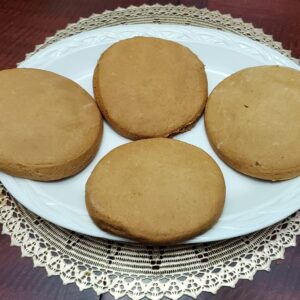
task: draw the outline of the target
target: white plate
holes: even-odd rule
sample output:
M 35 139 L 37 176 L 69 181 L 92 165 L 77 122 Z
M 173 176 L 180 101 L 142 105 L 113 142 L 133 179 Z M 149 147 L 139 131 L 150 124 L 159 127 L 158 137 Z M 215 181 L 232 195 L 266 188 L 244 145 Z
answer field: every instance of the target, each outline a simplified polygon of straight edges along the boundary
M 176 41 L 188 47 L 199 56 L 206 66 L 210 91 L 220 81 L 234 72 L 246 67 L 268 64 L 283 65 L 299 69 L 295 63 L 277 52 L 263 45 L 244 37 L 217 30 L 179 25 L 128 25 L 99 29 L 86 32 L 70 37 L 47 47 L 20 64 L 20 67 L 29 67 L 49 70 L 73 79 L 92 94 L 92 74 L 97 60 L 102 52 L 113 43 L 119 40 L 136 36 L 153 36 Z M 258 180 L 239 174 L 224 164 L 214 153 L 207 140 L 202 117 L 195 127 L 189 132 L 176 136 L 177 139 L 193 144 L 207 151 L 217 162 L 224 174 L 227 188 L 226 202 L 224 211 L 218 223 L 210 230 L 188 242 L 202 242 L 213 241 L 230 238 L 246 234 L 268 226 L 286 217 L 300 208 L 300 177 L 287 181 L 274 183 Z M 89 175 L 101 157 L 115 147 L 130 141 L 116 134 L 106 123 L 101 148 L 96 157 L 86 169 L 74 177 L 56 182 L 48 183 L 37 182 L 14 177 L 1 173 L 0 179 L 13 196 L 27 208 L 44 218 L 60 226 L 88 235 L 116 240 L 122 239 L 104 232 L 94 225 L 88 214 L 85 206 L 84 193 L 85 184 Z

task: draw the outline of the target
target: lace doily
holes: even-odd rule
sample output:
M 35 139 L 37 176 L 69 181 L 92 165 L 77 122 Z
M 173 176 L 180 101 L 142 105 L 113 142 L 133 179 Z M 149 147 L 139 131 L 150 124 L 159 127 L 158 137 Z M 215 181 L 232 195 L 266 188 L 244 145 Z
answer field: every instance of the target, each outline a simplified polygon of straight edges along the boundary
M 22 255 L 32 257 L 35 266 L 45 267 L 49 275 L 59 275 L 65 284 L 75 282 L 81 290 L 91 288 L 98 294 L 109 292 L 117 298 L 126 295 L 134 299 L 140 299 L 146 297 L 153 299 L 159 299 L 165 296 L 176 300 L 184 294 L 195 298 L 203 291 L 215 293 L 222 286 L 234 287 L 239 279 L 252 279 L 257 270 L 268 270 L 272 260 L 282 258 L 286 247 L 295 246 L 296 235 L 300 233 L 300 211 L 279 223 L 261 231 L 242 237 L 225 241 L 196 245 L 183 245 L 172 247 L 154 247 L 108 241 L 81 235 L 64 229 L 50 223 L 29 211 L 21 205 L 0 184 L 0 221 L 3 225 L 3 233 L 11 236 L 12 245 L 21 247 Z M 50 44 L 61 39 L 83 31 L 94 29 L 99 27 L 123 24 L 146 23 L 172 23 L 211 27 L 240 34 L 265 44 L 291 58 L 290 52 L 283 49 L 280 43 L 273 41 L 272 37 L 264 34 L 262 30 L 254 28 L 251 24 L 244 23 L 241 19 L 234 19 L 230 16 L 202 9 L 190 8 L 169 5 L 165 6 L 156 5 L 150 6 L 132 7 L 110 11 L 84 19 L 80 19 L 77 23 L 68 25 L 66 29 L 58 31 L 53 37 L 47 38 L 44 44 L 37 46 L 34 52 L 27 55 L 31 55 Z

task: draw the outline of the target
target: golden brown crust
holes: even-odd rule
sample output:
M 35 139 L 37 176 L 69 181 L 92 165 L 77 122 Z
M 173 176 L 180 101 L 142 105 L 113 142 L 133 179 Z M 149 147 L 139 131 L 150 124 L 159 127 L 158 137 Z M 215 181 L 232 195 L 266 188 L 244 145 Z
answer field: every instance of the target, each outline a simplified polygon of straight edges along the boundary
M 294 69 L 276 66 L 262 66 L 242 70 L 225 79 L 215 88 L 209 97 L 205 112 L 205 126 L 211 145 L 220 158 L 230 166 L 240 172 L 253 177 L 272 181 L 289 179 L 300 175 L 300 100 L 300 72 Z
M 117 132 L 126 137 L 134 140 L 138 139 L 156 137 L 168 137 L 189 130 L 200 117 L 204 109 L 207 98 L 207 79 L 203 64 L 194 53 L 187 48 L 174 42 L 155 38 L 136 37 L 131 39 L 121 41 L 108 48 L 101 56 L 94 71 L 93 84 L 95 98 L 104 117 Z M 168 62 L 168 56 L 173 58 Z
M 179 141 L 163 138 L 154 138 L 131 143 L 116 148 L 106 155 L 98 164 L 90 176 L 86 185 L 86 204 L 89 214 L 97 225 L 104 230 L 112 233 L 144 243 L 162 245 L 178 243 L 191 238 L 205 231 L 215 224 L 219 218 L 223 209 L 225 194 L 225 185 L 223 176 L 219 168 L 209 155 L 197 147 Z
M 0 169 L 9 174 L 30 179 L 45 181 L 56 180 L 74 175 L 83 169 L 93 158 L 97 152 L 102 136 L 102 119 L 98 109 L 91 96 L 73 81 L 51 72 L 34 69 L 12 69 L 0 71 L 0 107 L 2 115 L 0 133 L 0 137 L 3 142 L 0 148 Z

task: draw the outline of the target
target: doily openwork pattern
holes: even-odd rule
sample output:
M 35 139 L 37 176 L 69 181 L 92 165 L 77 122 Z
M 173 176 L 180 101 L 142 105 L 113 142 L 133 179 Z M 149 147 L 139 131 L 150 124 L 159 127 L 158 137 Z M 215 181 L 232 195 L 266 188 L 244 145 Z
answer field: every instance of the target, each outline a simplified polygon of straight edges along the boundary
M 113 242 L 81 235 L 61 228 L 46 221 L 29 211 L 17 202 L 1 184 L 0 189 L 0 221 L 3 225 L 3 233 L 11 235 L 12 244 L 21 247 L 22 255 L 32 257 L 35 266 L 45 267 L 49 275 L 59 275 L 65 284 L 75 282 L 80 289 L 93 288 L 98 294 L 109 292 L 117 298 L 126 295 L 134 299 L 140 299 L 146 297 L 153 299 L 159 299 L 164 296 L 175 300 L 184 295 L 196 297 L 203 291 L 215 293 L 222 286 L 234 286 L 239 279 L 252 279 L 257 270 L 268 270 L 272 260 L 282 258 L 286 247 L 295 245 L 296 235 L 300 233 L 300 211 L 279 223 L 258 232 L 238 238 L 224 241 L 197 245 L 183 245 L 172 247 L 153 247 L 127 243 Z M 171 23 L 210 27 L 233 32 L 250 38 L 263 43 L 289 57 L 291 53 L 283 49 L 280 43 L 273 41 L 272 37 L 264 34 L 260 29 L 255 29 L 252 25 L 226 15 L 204 9 L 189 8 L 169 5 L 165 6 L 156 5 L 150 6 L 132 7 L 110 11 L 84 19 L 80 19 L 77 23 L 68 25 L 66 29 L 58 31 L 53 37 L 47 38 L 44 44 L 37 47 L 29 56 L 50 44 L 71 35 L 100 27 L 124 24 L 149 23 Z

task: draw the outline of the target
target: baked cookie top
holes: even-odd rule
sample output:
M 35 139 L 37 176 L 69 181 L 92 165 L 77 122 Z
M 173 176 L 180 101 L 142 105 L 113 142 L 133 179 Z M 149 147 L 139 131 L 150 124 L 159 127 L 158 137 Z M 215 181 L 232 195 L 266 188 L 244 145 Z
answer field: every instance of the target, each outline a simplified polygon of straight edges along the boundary
M 189 130 L 202 113 L 207 99 L 207 79 L 203 64 L 191 50 L 175 42 L 152 37 L 137 37 L 116 42 L 102 54 L 95 69 L 93 82 L 95 98 L 103 115 L 113 128 L 121 134 L 132 139 L 156 137 L 167 137 L 183 131 Z
M 205 113 L 205 124 L 208 137 L 214 149 L 227 164 L 238 171 L 254 177 L 270 180 L 284 180 L 300 175 L 300 72 L 291 68 L 276 66 L 261 66 L 244 69 L 228 77 L 215 88 L 209 97 Z
M 10 69 L 0 71 L 0 109 L 1 113 L 0 124 L 0 138 L 2 142 L 0 148 L 0 169 L 10 174 L 31 179 L 46 180 L 55 180 L 75 174 L 85 166 L 96 152 L 102 135 L 102 119 L 96 104 L 88 93 L 76 83 L 64 77 L 51 72 L 35 69 Z
M 172 244 L 191 238 L 208 229 L 218 220 L 223 209 L 225 194 L 225 186 L 223 176 L 220 169 L 211 157 L 201 149 L 186 143 L 166 138 L 156 138 L 132 142 L 116 148 L 107 154 L 97 165 L 88 180 L 86 187 L 86 202 L 87 208 L 94 222 L 102 229 L 124 237 L 151 244 Z

